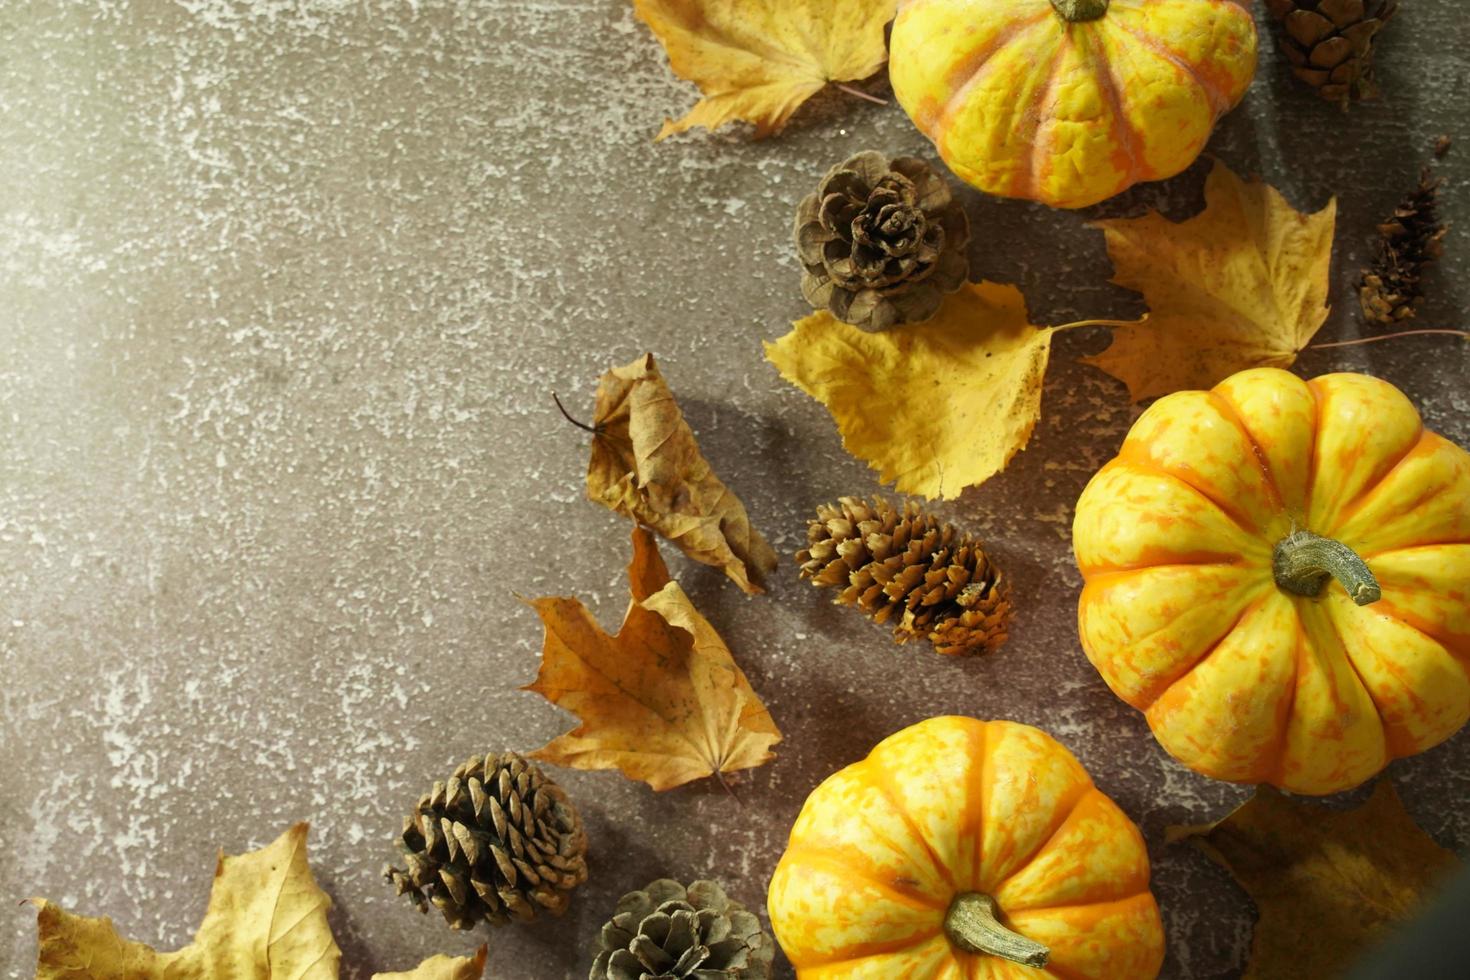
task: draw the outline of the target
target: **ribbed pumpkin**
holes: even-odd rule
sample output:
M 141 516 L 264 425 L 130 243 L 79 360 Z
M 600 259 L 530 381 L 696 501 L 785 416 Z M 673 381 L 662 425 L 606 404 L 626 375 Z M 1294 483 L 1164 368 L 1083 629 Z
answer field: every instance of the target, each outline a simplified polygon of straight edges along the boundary
M 1038 977 L 1150 980 L 1160 969 L 1165 945 L 1159 911 L 1149 888 L 1149 863 L 1140 833 L 1066 749 L 1037 728 L 1010 722 L 939 716 L 885 738 L 865 759 L 830 776 L 807 798 L 771 882 L 768 900 L 773 930 L 801 980 L 993 980 Z
M 890 75 L 895 94 L 918 128 L 933 140 L 942 158 L 961 179 L 988 193 L 1040 201 L 1056 207 L 1078 208 L 1109 198 L 1137 182 L 1168 178 L 1188 167 L 1201 152 L 1217 120 L 1241 99 L 1256 69 L 1257 31 L 1247 4 L 1231 0 L 909 0 L 901 2 L 891 37 Z
M 1179 392 L 1158 400 L 1136 421 L 1119 454 L 1093 477 L 1078 502 L 1074 524 L 1074 550 L 1085 581 L 1078 614 L 1083 649 L 1111 688 L 1145 715 L 1161 745 L 1184 764 L 1213 778 L 1268 783 L 1302 794 L 1329 794 L 1359 785 L 1395 758 L 1423 751 L 1450 736 L 1470 719 L 1470 454 L 1425 428 L 1413 404 L 1391 384 L 1358 374 L 1332 374 L 1308 382 L 1275 368 L 1237 373 L 1211 391 Z

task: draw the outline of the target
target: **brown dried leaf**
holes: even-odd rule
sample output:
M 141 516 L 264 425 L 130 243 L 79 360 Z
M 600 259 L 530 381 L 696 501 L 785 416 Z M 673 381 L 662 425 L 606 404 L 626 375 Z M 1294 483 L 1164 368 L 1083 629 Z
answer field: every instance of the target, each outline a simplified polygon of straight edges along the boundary
M 1393 925 L 1414 915 L 1433 886 L 1460 865 L 1454 854 L 1440 847 L 1411 820 L 1389 780 L 1382 780 L 1367 803 L 1352 811 L 1342 811 L 1300 801 L 1262 785 L 1251 799 L 1221 821 L 1209 825 L 1169 828 L 1170 840 L 1188 839 L 1235 876 L 1257 905 L 1259 916 L 1244 980 L 1289 980 L 1339 976 Z
M 781 740 L 780 732 L 719 636 L 669 576 L 651 532 L 640 526 L 633 531 L 633 557 L 628 570 L 631 602 L 618 634 L 607 635 L 579 600 L 549 596 L 532 602 L 546 628 L 542 662 L 536 682 L 526 687 L 579 716 L 582 724 L 531 755 L 539 760 L 578 769 L 617 769 L 629 778 L 645 781 L 656 790 L 669 789 L 699 778 L 758 766 L 772 759 L 771 746 Z
M 586 479 L 590 498 L 657 531 L 694 560 L 722 569 L 746 593 L 764 592 L 762 578 L 776 567 L 776 553 L 751 524 L 743 505 L 712 471 L 650 353 L 627 365 L 614 368 L 602 376 L 597 393 L 594 440 Z
M 298 823 L 265 848 L 239 856 L 220 856 L 205 917 L 191 945 L 168 954 L 120 937 L 108 918 L 96 919 L 74 915 L 43 899 L 32 900 L 39 910 L 37 980 L 219 980 L 268 980 L 284 976 L 303 980 L 332 980 L 338 976 L 341 953 L 333 938 L 326 914 L 331 901 L 315 882 L 306 858 L 307 823 Z M 475 958 L 432 957 L 409 974 L 377 974 L 376 980 L 405 977 L 415 980 L 476 980 L 482 973 L 487 953 L 483 946 Z

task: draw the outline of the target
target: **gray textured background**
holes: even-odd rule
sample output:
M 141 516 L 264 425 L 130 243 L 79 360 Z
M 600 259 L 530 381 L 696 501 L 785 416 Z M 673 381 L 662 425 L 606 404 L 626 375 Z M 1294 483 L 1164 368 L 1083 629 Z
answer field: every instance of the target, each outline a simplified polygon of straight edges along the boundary
M 1019 587 L 1020 618 L 1009 646 L 996 658 L 956 663 L 907 647 L 796 581 L 790 557 L 817 502 L 874 487 L 869 470 L 844 453 L 826 411 L 778 379 L 759 349 L 804 311 L 787 242 L 790 210 L 826 167 L 854 150 L 927 151 L 901 112 L 830 93 L 813 100 L 783 138 L 754 144 L 738 131 L 652 143 L 661 120 L 694 102 L 625 0 L 28 2 L 0 3 L 0 467 L 0 972 L 31 973 L 34 912 L 12 901 L 42 894 L 163 948 L 185 943 L 203 910 L 215 850 L 255 847 L 303 817 L 351 978 L 479 943 L 396 901 L 378 876 L 402 811 L 464 756 L 489 748 L 536 748 L 571 720 L 519 686 L 534 677 L 541 630 L 513 593 L 580 595 L 611 626 L 624 609 L 625 523 L 582 499 L 587 440 L 553 411 L 553 389 L 586 416 L 599 372 L 655 350 L 708 456 L 785 558 L 769 596 L 747 599 L 717 573 L 670 554 L 673 573 L 727 638 L 787 735 L 776 761 L 742 781 L 743 806 L 699 785 L 657 795 L 612 773 L 557 772 L 590 823 L 594 874 L 566 918 L 493 934 L 493 977 L 583 977 L 595 932 L 619 894 L 657 876 L 715 876 L 757 906 L 793 816 L 814 784 L 898 727 L 947 711 L 1037 723 L 1064 740 L 1147 833 L 1169 935 L 1168 977 L 1220 978 L 1239 972 L 1254 913 L 1243 893 L 1193 849 L 1163 843 L 1165 825 L 1216 818 L 1248 793 L 1175 766 L 1087 665 L 1076 643 L 1068 527 L 1074 498 L 1135 417 L 1120 385 L 1074 360 L 1104 345 L 1100 330 L 1060 336 L 1035 438 L 1005 474 L 940 511 L 985 535 Z M 1350 289 L 1378 220 L 1411 183 L 1434 135 L 1470 136 L 1470 21 L 1458 0 L 1415 0 L 1381 44 L 1386 101 L 1342 115 L 1291 80 L 1268 44 L 1253 92 L 1221 128 L 1212 149 L 1238 170 L 1262 172 L 1303 209 L 1341 196 L 1333 313 L 1322 340 L 1360 331 Z M 1198 208 L 1202 168 L 1079 215 L 968 194 L 975 274 L 1021 284 L 1040 323 L 1138 312 L 1137 298 L 1110 285 L 1102 241 L 1085 217 Z M 1470 444 L 1465 344 L 1429 338 L 1303 356 L 1299 370 L 1366 369 L 1394 381 L 1421 405 L 1431 426 Z M 1470 735 L 1391 768 L 1415 818 L 1445 846 L 1470 847 Z M 1465 325 L 1469 144 L 1444 161 L 1453 231 L 1423 324 Z

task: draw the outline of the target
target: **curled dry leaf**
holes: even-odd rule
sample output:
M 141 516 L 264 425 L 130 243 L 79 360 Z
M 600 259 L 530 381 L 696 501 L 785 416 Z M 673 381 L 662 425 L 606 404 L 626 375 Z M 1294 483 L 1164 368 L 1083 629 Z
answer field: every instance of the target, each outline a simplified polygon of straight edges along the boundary
M 1383 780 L 1366 803 L 1352 811 L 1341 811 L 1299 801 L 1263 785 L 1248 802 L 1216 824 L 1169 828 L 1170 840 L 1188 839 L 1229 871 L 1256 902 L 1259 914 L 1244 980 L 1299 980 L 1306 977 L 1340 977 L 1367 947 L 1379 940 L 1393 924 L 1413 917 L 1432 888 L 1460 865 L 1454 854 L 1438 845 L 1411 820 L 1390 782 Z
M 263 849 L 238 856 L 220 856 L 205 917 L 191 945 L 167 954 L 118 936 L 110 920 L 76 916 L 41 898 L 33 901 L 39 910 L 37 980 L 204 980 L 291 977 L 300 980 L 335 980 L 341 956 L 326 918 L 331 899 L 316 885 L 306 858 L 307 824 L 300 822 Z M 410 973 L 377 974 L 378 980 L 403 977 L 415 980 L 474 980 L 482 975 L 487 953 L 483 947 L 474 958 L 432 957 Z
M 800 105 L 831 82 L 860 80 L 874 74 L 886 61 L 885 27 L 895 16 L 896 0 L 634 0 L 634 9 L 664 45 L 675 73 L 696 83 L 704 96 L 680 121 L 666 120 L 658 139 L 699 126 L 713 130 L 734 120 L 755 123 L 757 139 L 780 131 Z
M 1155 212 L 1138 218 L 1098 221 L 1115 267 L 1114 283 L 1142 292 L 1150 312 L 1143 320 L 1115 327 L 1111 346 L 1087 361 L 1126 383 L 1134 402 L 1184 389 L 1208 389 L 1235 372 L 1254 367 L 1289 367 L 1325 321 L 1336 208 L 1335 199 L 1315 215 L 1296 212 L 1275 189 L 1259 181 L 1246 183 L 1218 161 L 1207 178 L 1204 212 L 1184 222 L 1172 222 Z
M 997 474 L 1027 442 L 1039 415 L 1043 377 L 1048 363 L 1053 329 L 1031 325 L 1023 297 L 1014 286 L 985 282 L 967 285 L 946 299 L 934 319 L 871 335 L 821 312 L 797 322 L 786 336 L 765 346 L 766 356 L 784 377 L 826 406 L 835 418 L 846 448 L 878 471 L 883 482 L 895 481 L 899 492 L 949 499 Z
M 602 375 L 597 392 L 594 439 L 586 482 L 590 498 L 657 531 L 695 560 L 721 569 L 747 593 L 762 593 L 762 578 L 776 566 L 776 553 L 751 524 L 743 504 L 714 474 L 650 353 Z
M 773 757 L 769 747 L 781 740 L 780 732 L 720 637 L 669 576 L 651 532 L 641 526 L 633 531 L 633 557 L 628 569 L 631 602 L 618 634 L 608 636 L 579 600 L 550 596 L 532 601 L 546 630 L 542 661 L 536 682 L 526 687 L 579 716 L 582 724 L 531 755 L 538 760 L 579 769 L 616 769 L 661 791 L 704 777 L 763 765 Z

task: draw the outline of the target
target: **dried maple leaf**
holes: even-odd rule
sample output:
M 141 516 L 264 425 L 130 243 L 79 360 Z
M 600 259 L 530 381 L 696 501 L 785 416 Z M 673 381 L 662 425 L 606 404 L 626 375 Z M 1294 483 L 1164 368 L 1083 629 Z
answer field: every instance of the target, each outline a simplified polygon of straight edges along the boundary
M 713 473 L 650 353 L 602 375 L 597 392 L 594 439 L 587 477 L 588 494 L 593 500 L 650 527 L 677 545 L 689 557 L 722 570 L 747 593 L 763 592 L 762 578 L 776 566 L 776 553 L 751 524 L 742 502 Z
M 76 916 L 43 899 L 33 900 L 38 908 L 38 951 L 37 980 L 203 980 L 290 977 L 300 980 L 335 980 L 341 955 L 326 920 L 331 901 L 315 882 L 306 858 L 307 824 L 300 822 L 263 849 L 238 856 L 220 855 L 205 917 L 189 947 L 162 954 L 145 945 L 120 938 L 110 920 Z M 377 974 L 378 980 L 476 980 L 482 973 L 487 953 L 483 947 L 474 958 L 432 957 L 410 973 Z
M 1411 820 L 1390 782 L 1381 780 L 1366 804 L 1347 812 L 1298 801 L 1264 785 L 1251 799 L 1219 823 L 1169 829 L 1170 840 L 1189 839 L 1234 876 L 1255 901 L 1259 914 L 1244 980 L 1298 980 L 1302 978 L 1340 976 L 1366 948 L 1381 938 L 1389 927 L 1414 915 L 1430 889 L 1460 863 L 1453 853 L 1440 847 Z
M 735 120 L 755 123 L 757 139 L 779 132 L 799 106 L 829 83 L 863 79 L 875 73 L 886 61 L 885 27 L 895 16 L 896 0 L 634 0 L 635 11 L 664 45 L 675 73 L 696 83 L 705 97 L 680 121 L 666 120 L 658 139 L 701 125 L 711 130 Z
M 578 599 L 550 596 L 532 601 L 546 629 L 542 663 L 536 682 L 526 687 L 579 716 L 582 724 L 531 755 L 539 760 L 579 769 L 618 769 L 627 777 L 644 781 L 659 791 L 701 778 L 758 766 L 772 759 L 770 747 L 781 739 L 780 732 L 719 636 L 668 574 L 651 533 L 640 526 L 633 531 L 633 557 L 628 569 L 631 602 L 618 634 L 609 637 Z
M 1127 383 L 1134 402 L 1182 389 L 1207 389 L 1237 371 L 1256 366 L 1289 367 L 1325 321 L 1336 207 L 1335 199 L 1315 215 L 1296 212 L 1275 189 L 1259 181 L 1246 183 L 1218 161 L 1207 178 L 1205 211 L 1185 222 L 1172 222 L 1155 212 L 1138 218 L 1098 221 L 1115 267 L 1114 283 L 1142 292 L 1150 313 L 1140 321 L 1115 326 L 1112 344 L 1099 355 L 1085 360 Z
M 948 298 L 932 320 L 879 333 L 867 333 L 820 312 L 797 322 L 789 334 L 765 346 L 766 356 L 784 377 L 830 409 L 847 449 L 879 471 L 882 482 L 895 481 L 900 492 L 950 499 L 999 472 L 1027 442 L 1040 412 L 1042 382 L 1049 358 L 1053 329 L 1030 324 L 1022 294 L 1013 286 L 984 282 L 967 285 Z

